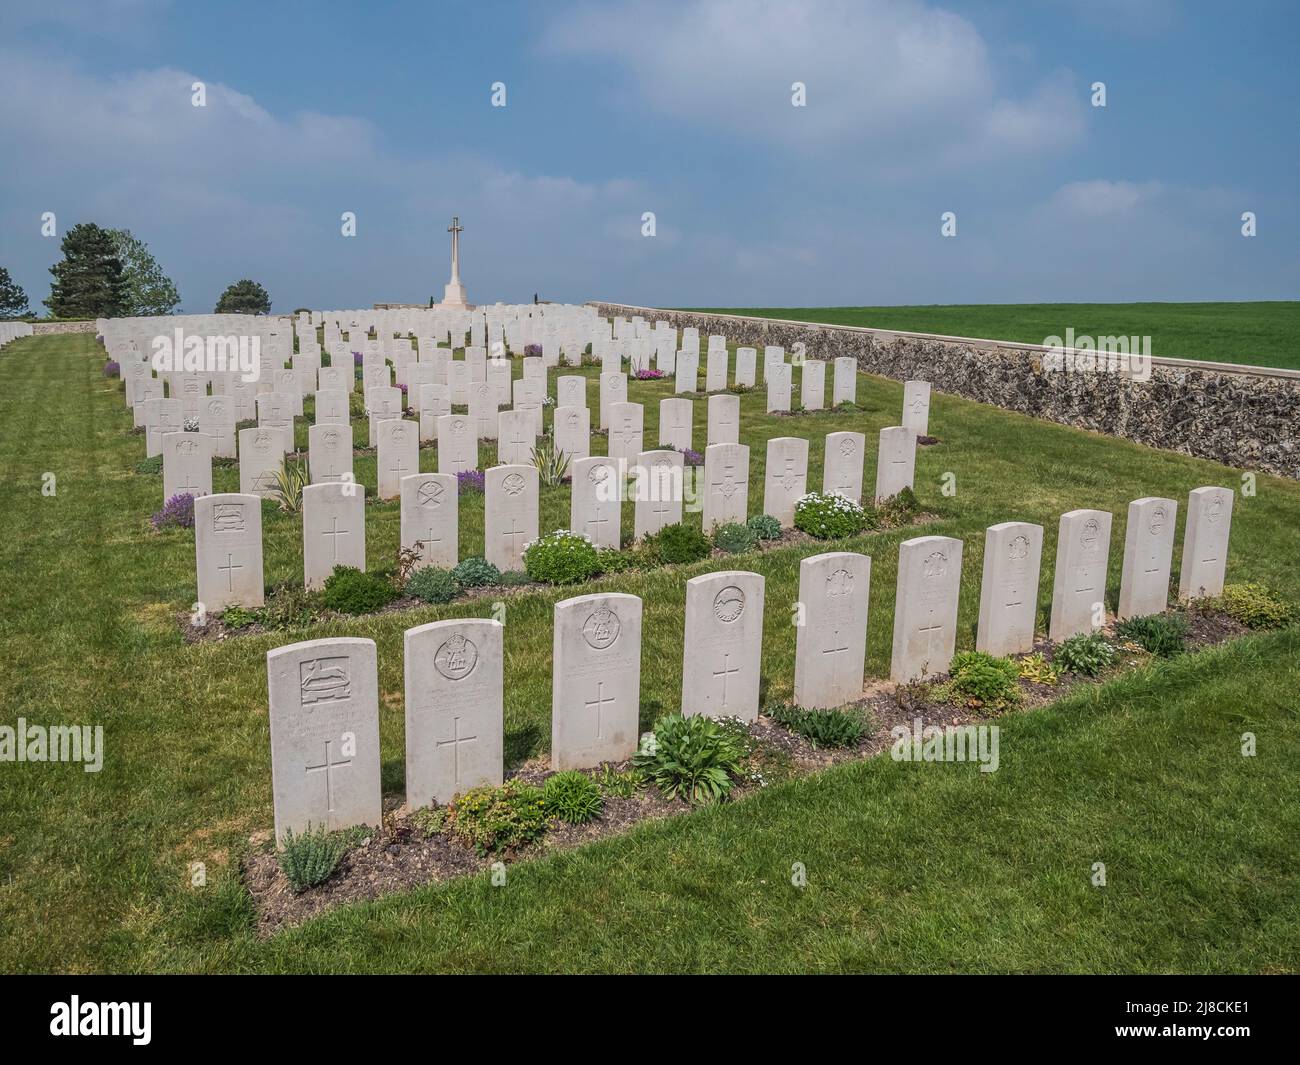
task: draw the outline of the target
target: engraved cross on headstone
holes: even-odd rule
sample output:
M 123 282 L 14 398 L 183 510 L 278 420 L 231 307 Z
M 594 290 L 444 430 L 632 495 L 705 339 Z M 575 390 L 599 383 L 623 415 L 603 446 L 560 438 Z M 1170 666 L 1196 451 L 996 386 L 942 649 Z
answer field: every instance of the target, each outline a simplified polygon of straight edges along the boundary
M 332 812 L 334 808 L 334 799 L 332 770 L 352 765 L 352 759 L 333 760 L 331 750 L 333 741 L 325 740 L 325 758 L 322 764 L 305 766 L 305 773 L 323 772 L 325 776 L 327 809 Z

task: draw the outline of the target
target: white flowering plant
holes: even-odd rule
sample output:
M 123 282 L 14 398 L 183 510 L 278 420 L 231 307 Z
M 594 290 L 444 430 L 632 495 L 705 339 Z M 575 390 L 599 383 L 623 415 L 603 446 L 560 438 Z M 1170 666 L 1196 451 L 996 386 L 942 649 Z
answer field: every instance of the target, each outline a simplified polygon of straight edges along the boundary
M 868 514 L 861 505 L 845 496 L 834 492 L 829 493 L 813 492 L 805 495 L 796 502 L 794 514 L 794 526 L 818 539 L 840 539 L 855 535 L 862 531 L 867 524 Z
M 592 578 L 600 571 L 600 561 L 596 547 L 586 535 L 561 528 L 543 535 L 525 545 L 523 553 L 524 569 L 532 579 L 551 584 L 572 584 Z

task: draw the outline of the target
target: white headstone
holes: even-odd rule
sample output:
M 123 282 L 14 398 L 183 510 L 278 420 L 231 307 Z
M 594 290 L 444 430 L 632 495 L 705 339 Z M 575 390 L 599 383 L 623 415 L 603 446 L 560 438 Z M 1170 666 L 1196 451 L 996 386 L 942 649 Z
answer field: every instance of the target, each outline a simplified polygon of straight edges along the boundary
M 658 443 L 662 446 L 672 447 L 680 452 L 693 448 L 693 401 L 677 397 L 660 400 L 659 429 Z
M 791 391 L 792 371 L 789 363 L 777 363 L 767 366 L 767 412 L 789 412 L 791 404 Z
M 601 429 L 608 429 L 611 423 L 611 413 L 613 406 L 619 403 L 626 402 L 627 396 L 627 384 L 626 375 L 621 372 L 608 372 L 600 374 L 600 387 L 599 424 Z
M 635 752 L 639 735 L 642 600 L 634 595 L 612 593 L 577 596 L 557 603 L 554 609 L 553 663 L 553 695 L 551 765 L 557 771 L 592 767 L 605 762 L 625 760 Z
M 727 383 L 729 361 L 727 349 L 723 348 L 712 348 L 707 352 L 706 369 L 706 392 L 718 392 L 726 389 Z
M 677 353 L 675 364 L 675 393 L 693 393 L 697 392 L 699 359 L 698 351 L 681 350 Z
M 637 539 L 658 531 L 666 525 L 680 523 L 682 519 L 684 492 L 684 463 L 682 453 L 666 450 L 643 451 L 637 456 L 633 476 L 635 480 L 634 497 L 634 534 Z
M 438 472 L 456 474 L 468 470 L 476 469 L 478 465 L 478 454 L 477 441 L 472 420 L 467 415 L 451 414 L 438 417 Z
M 1180 600 L 1219 596 L 1223 590 L 1234 499 L 1233 491 L 1226 488 L 1207 486 L 1192 490 L 1189 495 L 1178 595 Z
M 402 478 L 419 472 L 419 427 L 416 421 L 395 418 L 379 422 L 377 428 L 377 444 L 378 498 L 383 499 L 392 499 L 400 496 Z
M 571 462 L 577 459 L 587 457 L 590 453 L 590 410 L 584 406 L 556 407 L 554 414 L 554 440 L 556 449 L 569 455 Z
M 939 536 L 923 536 L 900 543 L 890 679 L 902 683 L 947 672 L 954 652 L 961 574 L 962 540 Z
M 776 518 L 785 529 L 793 526 L 795 504 L 807 493 L 808 440 L 796 437 L 777 437 L 768 440 L 764 477 L 764 513 Z
M 747 520 L 749 447 L 741 444 L 716 444 L 705 448 L 703 508 L 703 527 L 706 533 L 716 525 L 731 523 L 743 523 Z
M 928 434 L 928 419 L 930 402 L 931 384 L 927 381 L 910 380 L 904 383 L 904 395 L 903 426 L 918 436 Z
M 483 619 L 456 619 L 435 622 L 409 629 L 404 634 L 406 768 L 406 799 L 408 807 L 418 809 L 436 802 L 445 804 L 474 787 L 501 785 L 503 778 L 503 627 L 499 621 Z
M 861 502 L 865 445 L 865 434 L 849 431 L 829 433 L 825 439 L 822 492 L 837 493 L 856 502 Z
M 1162 613 L 1168 606 L 1170 572 L 1176 521 L 1177 505 L 1175 500 L 1156 497 L 1144 497 L 1129 504 L 1119 602 L 1117 616 L 1121 619 Z
M 380 826 L 382 818 L 376 644 L 370 639 L 339 637 L 286 645 L 268 652 L 267 664 L 276 840 L 282 843 L 286 832 L 302 834 L 310 828 L 341 829 L 357 825 Z
M 261 497 L 254 495 L 223 493 L 204 496 L 195 501 L 197 599 L 208 612 L 220 612 L 233 605 L 256 609 L 264 604 L 264 589 L 261 514 Z
M 337 565 L 366 570 L 364 489 L 356 483 L 328 482 L 303 488 L 302 499 L 304 583 L 308 590 L 320 589 Z
M 187 494 L 195 498 L 212 493 L 212 460 L 216 439 L 201 433 L 177 432 L 162 435 L 163 475 L 163 502 L 179 494 Z
M 805 359 L 801 368 L 801 405 L 806 410 L 820 410 L 825 408 L 825 362 L 819 360 Z
M 740 426 L 740 399 L 738 395 L 720 394 L 709 396 L 708 404 L 707 444 L 738 443 Z
M 308 465 L 311 483 L 322 483 L 332 481 L 343 481 L 353 477 L 353 459 L 352 436 L 350 426 L 341 426 L 330 424 L 316 424 L 308 428 Z
M 274 493 L 277 475 L 283 466 L 285 450 L 283 439 L 286 430 L 279 428 L 250 427 L 238 431 L 239 452 L 240 492 L 244 494 L 256 494 L 270 498 Z
M 504 571 L 522 570 L 523 547 L 538 538 L 539 475 L 535 466 L 516 464 L 489 468 L 485 473 L 486 489 L 485 522 L 485 559 Z
M 736 717 L 746 721 L 755 720 L 758 714 L 765 582 L 760 574 L 740 571 L 724 571 L 698 576 L 687 581 L 683 665 L 682 708 L 683 715 L 703 714 L 717 718 Z
M 570 527 L 573 531 L 586 535 L 597 548 L 619 549 L 621 534 L 621 465 L 617 458 L 602 456 L 577 459 L 571 465 L 571 504 Z
M 612 404 L 609 409 L 607 451 L 610 457 L 624 460 L 624 465 L 631 461 L 643 448 L 643 439 L 644 411 L 641 404 L 624 402 Z
M 800 565 L 799 596 L 802 623 L 796 629 L 794 700 L 799 707 L 820 709 L 835 708 L 861 698 L 863 686 L 871 563 L 869 556 L 848 552 L 830 552 L 803 559 Z
M 986 531 L 976 649 L 998 657 L 1029 652 L 1033 649 L 1043 531 L 1040 525 L 1022 522 L 1006 522 L 992 525 Z
M 446 569 L 456 567 L 458 560 L 458 480 L 453 474 L 420 473 L 403 477 L 401 481 L 400 530 L 402 547 L 416 552 L 418 556 L 417 568 L 430 565 Z
M 913 488 L 916 450 L 916 435 L 909 427 L 896 426 L 880 429 L 875 492 L 875 499 L 879 500 L 891 498 L 906 488 Z
M 757 356 L 756 349 L 751 347 L 739 347 L 736 352 L 736 362 L 734 382 L 739 387 L 753 388 L 756 384 L 756 372 Z
M 1105 598 L 1112 517 L 1111 513 L 1098 510 L 1079 509 L 1063 514 L 1060 518 L 1049 635 L 1053 642 L 1059 643 L 1077 633 L 1089 633 L 1105 624 Z
M 837 357 L 834 361 L 833 394 L 833 403 L 836 407 L 842 403 L 856 403 L 857 371 L 856 361 L 852 356 Z

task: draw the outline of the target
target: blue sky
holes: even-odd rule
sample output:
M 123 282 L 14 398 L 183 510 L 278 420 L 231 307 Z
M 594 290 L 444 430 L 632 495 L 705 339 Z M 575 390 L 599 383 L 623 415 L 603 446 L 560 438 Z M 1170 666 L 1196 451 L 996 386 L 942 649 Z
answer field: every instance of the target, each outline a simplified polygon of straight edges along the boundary
M 129 228 L 148 242 L 192 313 L 210 311 L 224 285 L 248 275 L 267 285 L 277 311 L 425 301 L 446 283 L 449 216 L 462 217 L 463 279 L 474 302 L 601 298 L 660 305 L 788 306 L 976 302 L 1292 299 L 1300 297 L 1300 66 L 1293 58 L 1300 20 L 1294 3 L 1178 3 L 1173 0 L 1040 0 L 1022 3 L 878 0 L 555 3 L 167 3 L 160 0 L 0 0 L 0 259 L 40 307 L 59 248 L 39 233 L 43 212 L 54 211 L 60 234 L 78 220 Z M 1257 213 L 1258 236 L 1241 236 L 1241 212 Z M 357 213 L 357 237 L 340 235 L 342 212 Z M 940 236 L 942 212 L 957 213 L 957 236 Z M 1090 106 L 1092 82 L 1106 83 L 1107 107 Z M 206 83 L 207 107 L 191 106 L 192 82 Z M 791 106 L 793 82 L 806 84 L 807 107 Z M 492 83 L 506 84 L 506 107 L 491 106 Z M 656 213 L 656 235 L 642 236 L 643 212 Z

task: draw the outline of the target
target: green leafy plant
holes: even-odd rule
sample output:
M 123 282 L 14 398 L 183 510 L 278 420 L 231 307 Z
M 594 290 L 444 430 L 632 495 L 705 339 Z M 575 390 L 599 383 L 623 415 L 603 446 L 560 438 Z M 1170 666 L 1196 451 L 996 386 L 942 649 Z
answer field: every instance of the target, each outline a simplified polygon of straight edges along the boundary
M 289 513 L 299 513 L 302 508 L 303 489 L 310 483 L 306 467 L 300 463 L 283 463 L 276 473 L 271 492 L 279 510 Z
M 746 523 L 758 540 L 766 541 L 779 539 L 781 535 L 781 526 L 779 521 L 776 517 L 766 514 L 751 516 Z
M 595 779 L 603 795 L 624 798 L 631 798 L 638 789 L 644 785 L 644 779 L 636 772 L 627 770 L 619 771 L 606 762 L 597 772 Z
M 664 563 L 673 564 L 696 562 L 709 556 L 712 544 L 699 528 L 681 523 L 675 523 L 663 527 L 658 531 L 653 540 L 654 551 Z
M 1056 685 L 1059 680 L 1059 669 L 1047 660 L 1041 652 L 1036 652 L 1021 659 L 1018 664 L 1020 678 L 1034 683 L 1046 685 Z
M 440 604 L 452 601 L 461 592 L 458 584 L 450 571 L 431 566 L 426 566 L 414 571 L 405 584 L 405 593 L 428 603 Z
M 448 819 L 452 833 L 465 844 L 472 847 L 481 855 L 494 851 L 514 849 L 540 838 L 546 831 L 549 815 L 541 789 L 512 778 L 499 787 L 485 786 L 472 789 L 454 799 L 449 809 Z
M 936 695 L 940 698 L 958 701 L 975 710 L 999 711 L 1021 703 L 1021 693 L 1017 683 L 1019 675 L 1019 665 L 1008 658 L 999 658 L 980 651 L 966 651 L 954 655 L 949 668 L 949 681 L 936 689 Z
M 543 535 L 524 548 L 523 559 L 525 570 L 532 579 L 551 584 L 570 584 L 590 579 L 600 571 L 600 560 L 596 548 L 586 536 L 566 530 L 557 530 Z
M 1268 629 L 1281 627 L 1292 619 L 1293 609 L 1278 597 L 1264 584 L 1252 582 L 1225 585 L 1221 597 L 1210 603 L 1251 629 Z
M 1053 664 L 1064 670 L 1086 676 L 1095 677 L 1113 665 L 1117 656 L 1115 648 L 1103 635 L 1095 633 L 1078 633 L 1064 640 L 1054 651 Z
M 1173 657 L 1185 651 L 1185 640 L 1189 627 L 1187 619 L 1183 614 L 1156 614 L 1125 619 L 1116 626 L 1116 633 L 1123 638 L 1131 640 L 1152 654 L 1161 657 Z
M 693 804 L 714 802 L 725 798 L 731 789 L 744 754 L 730 734 L 716 721 L 703 715 L 683 716 L 678 714 L 661 716 L 655 723 L 652 732 L 644 735 L 632 764 L 668 798 L 682 798 Z
M 548 434 L 531 450 L 532 461 L 539 473 L 540 484 L 544 487 L 558 487 L 562 485 L 567 475 L 570 463 L 570 453 L 557 448 L 553 437 Z
M 499 569 L 493 564 L 480 557 L 473 557 L 462 560 L 451 571 L 452 576 L 462 589 L 495 585 L 499 583 L 502 575 Z
M 638 560 L 634 553 L 622 551 L 612 548 L 602 548 L 597 551 L 599 571 L 602 575 L 627 571 L 636 568 Z
M 325 582 L 321 600 L 326 608 L 344 613 L 356 615 L 370 613 L 380 609 L 397 597 L 398 593 L 390 581 L 380 576 L 367 573 L 352 567 L 336 566 Z
M 501 572 L 499 582 L 502 587 L 520 586 L 532 583 L 532 579 L 525 571 L 515 570 L 508 570 Z
M 329 833 L 323 825 L 314 828 L 310 825 L 302 833 L 296 834 L 290 829 L 286 830 L 278 856 L 279 865 L 294 892 L 299 893 L 324 882 L 333 874 L 345 853 L 360 842 L 368 832 L 364 827 Z
M 420 832 L 426 839 L 430 838 L 440 833 L 446 828 L 448 821 L 448 807 L 421 807 L 412 813 L 410 819 L 414 828 Z
M 726 523 L 713 528 L 713 540 L 714 546 L 729 553 L 738 553 L 752 550 L 757 540 L 755 533 L 746 524 L 732 523 Z
M 227 608 L 221 615 L 222 622 L 228 629 L 240 629 L 248 627 L 258 621 L 258 611 L 236 605 Z
M 875 509 L 875 517 L 879 525 L 894 526 L 908 523 L 918 511 L 919 505 L 912 488 L 904 487 L 897 494 L 877 502 Z
M 839 748 L 852 746 L 858 742 L 867 730 L 867 722 L 862 712 L 854 709 L 808 709 L 788 704 L 779 704 L 770 708 L 765 712 L 776 722 L 789 730 L 805 737 L 816 747 Z
M 163 460 L 162 454 L 145 458 L 136 463 L 134 468 L 136 473 L 141 475 L 162 474 Z
M 575 770 L 556 773 L 546 780 L 543 787 L 543 798 L 546 809 L 552 815 L 568 823 L 577 824 L 592 820 L 600 813 L 603 803 L 601 788 L 597 782 L 583 773 Z
M 867 516 L 862 506 L 842 495 L 835 493 L 812 492 L 802 497 L 795 505 L 794 526 L 818 539 L 839 539 L 852 536 L 862 531 L 866 524 Z

